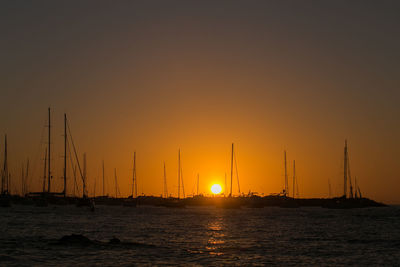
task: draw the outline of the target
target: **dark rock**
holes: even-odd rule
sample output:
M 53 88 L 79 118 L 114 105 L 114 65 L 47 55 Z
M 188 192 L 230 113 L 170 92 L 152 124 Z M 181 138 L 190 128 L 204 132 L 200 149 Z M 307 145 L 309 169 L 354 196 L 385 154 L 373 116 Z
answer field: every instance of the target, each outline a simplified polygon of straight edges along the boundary
M 70 234 L 72 235 L 67 235 L 62 237 L 59 241 L 60 244 L 75 244 L 84 245 L 88 245 L 92 244 L 92 241 L 86 237 L 82 235 L 78 234 Z
M 120 244 L 121 242 L 118 238 L 114 237 L 111 239 L 110 238 L 109 244 Z

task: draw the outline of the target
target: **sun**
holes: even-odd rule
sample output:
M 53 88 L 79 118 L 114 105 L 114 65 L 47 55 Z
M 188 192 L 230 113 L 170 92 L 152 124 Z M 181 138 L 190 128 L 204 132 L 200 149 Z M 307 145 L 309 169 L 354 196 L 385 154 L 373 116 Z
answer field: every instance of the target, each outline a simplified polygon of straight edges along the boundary
M 221 193 L 222 189 L 221 185 L 217 184 L 215 184 L 211 186 L 211 190 L 213 194 L 217 194 Z

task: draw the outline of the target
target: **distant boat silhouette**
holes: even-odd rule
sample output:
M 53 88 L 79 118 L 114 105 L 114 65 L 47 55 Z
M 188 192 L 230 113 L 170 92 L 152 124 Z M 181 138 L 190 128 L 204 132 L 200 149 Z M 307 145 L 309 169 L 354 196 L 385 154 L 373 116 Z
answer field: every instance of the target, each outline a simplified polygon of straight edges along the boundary
M 231 154 L 231 172 L 230 183 L 231 181 L 230 188 L 230 193 L 228 197 L 226 198 L 221 198 L 221 202 L 217 202 L 217 207 L 225 209 L 237 209 L 241 208 L 242 204 L 239 200 L 240 199 L 233 198 L 232 192 L 233 176 L 233 165 L 235 161 L 236 169 L 236 173 L 238 185 L 238 190 L 240 195 L 240 189 L 238 176 L 237 161 L 234 152 L 234 143 L 232 143 Z
M 2 174 L 1 183 L 0 205 L 2 207 L 10 207 L 11 205 L 11 201 L 9 193 L 10 175 L 8 170 L 7 153 L 7 135 L 5 135 L 5 139 L 4 156 L 4 161 Z
M 294 160 L 293 171 L 293 194 L 293 198 L 287 197 L 285 194 L 282 198 L 282 201 L 280 205 L 278 205 L 282 208 L 299 208 L 300 206 L 298 202 L 295 198 L 295 162 Z M 285 152 L 285 159 L 284 157 L 285 163 L 285 178 L 286 188 L 288 185 L 288 179 L 286 167 L 287 167 L 286 160 L 286 150 Z M 289 190 L 287 189 L 285 191 L 289 196 Z
M 353 195 L 353 189 L 352 185 L 349 164 L 349 158 L 348 153 L 347 140 L 345 140 L 344 155 L 344 192 L 343 196 L 325 200 L 321 206 L 325 208 L 336 209 L 347 209 L 369 207 L 381 207 L 386 205 L 374 201 L 367 198 L 362 198 L 360 189 L 356 186 L 356 193 L 357 194 Z M 349 197 L 347 197 L 347 183 L 349 183 L 349 187 L 350 191 L 349 193 Z
M 132 194 L 126 200 L 125 198 L 122 204 L 125 207 L 136 207 L 138 203 L 137 198 L 137 188 L 136 169 L 136 152 L 134 152 L 133 164 L 132 183 Z
M 83 156 L 83 173 L 82 177 L 83 187 L 83 194 L 82 198 L 78 198 L 76 205 L 77 207 L 81 207 L 85 206 L 89 207 L 90 210 L 93 211 L 95 210 L 95 205 L 94 200 L 90 198 L 87 196 L 86 185 L 86 153 L 84 153 Z
M 42 192 L 32 192 L 28 194 L 33 200 L 36 206 L 46 206 L 50 203 L 60 205 L 66 205 L 70 200 L 66 198 L 67 174 L 67 137 L 67 117 L 64 113 L 64 164 L 63 173 L 64 187 L 62 192 L 52 192 L 51 189 L 52 172 L 51 165 L 51 127 L 52 129 L 51 120 L 51 109 L 49 106 L 48 111 L 48 125 L 46 125 L 48 128 L 48 134 L 47 147 L 45 151 L 44 163 L 44 167 L 43 182 Z M 71 136 L 71 140 L 73 144 L 73 142 Z M 45 187 L 47 183 L 47 188 Z

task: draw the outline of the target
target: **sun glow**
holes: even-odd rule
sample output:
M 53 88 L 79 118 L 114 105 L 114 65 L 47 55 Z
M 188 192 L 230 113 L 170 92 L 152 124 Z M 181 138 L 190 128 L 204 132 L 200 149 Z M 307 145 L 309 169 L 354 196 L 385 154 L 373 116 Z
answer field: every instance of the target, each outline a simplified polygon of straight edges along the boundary
M 221 185 L 217 184 L 215 184 L 211 186 L 211 190 L 213 194 L 217 194 L 221 193 L 222 189 Z

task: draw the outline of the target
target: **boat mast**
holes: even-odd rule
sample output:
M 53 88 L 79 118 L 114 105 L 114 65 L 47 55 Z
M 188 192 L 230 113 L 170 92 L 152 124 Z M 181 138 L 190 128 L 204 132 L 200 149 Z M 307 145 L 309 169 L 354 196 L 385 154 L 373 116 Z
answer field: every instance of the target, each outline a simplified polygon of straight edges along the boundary
M 67 117 L 65 113 L 64 114 L 64 174 L 64 192 L 63 190 L 64 197 L 66 197 L 67 181 Z
M 83 156 L 83 198 L 87 197 L 86 196 L 86 177 L 87 179 L 86 174 L 86 153 L 84 153 Z
M 224 194 L 226 197 L 227 193 L 227 174 L 225 171 L 225 181 Z
M 7 194 L 11 194 L 12 193 L 11 190 L 11 173 L 8 172 L 7 187 Z
M 114 168 L 115 183 L 115 198 L 119 197 L 118 196 L 117 192 L 118 192 L 117 176 L 116 169 L 117 168 Z
M 70 126 L 69 125 L 67 121 L 67 125 L 69 134 L 71 140 L 72 146 L 74 153 L 77 164 L 78 169 L 82 180 L 83 186 L 83 196 L 85 196 L 85 188 L 86 190 L 85 183 L 86 183 L 85 181 L 86 175 L 87 174 L 83 175 L 80 164 L 78 156 L 74 143 L 73 138 L 71 132 Z M 84 159 L 86 159 L 86 155 L 84 153 Z M 75 181 L 76 183 L 76 177 L 74 177 Z
M 357 180 L 355 176 L 355 184 L 354 197 L 357 198 L 358 198 L 358 194 L 357 190 L 358 186 L 357 185 Z
M 4 174 L 2 169 L 1 176 L 1 189 L 0 193 L 3 194 L 4 184 Z
M 328 180 L 328 184 L 329 194 L 329 198 L 331 198 L 331 185 L 329 177 Z
M 135 154 L 135 196 L 138 197 L 137 190 L 137 175 L 136 160 L 136 151 Z
M 165 160 L 164 162 L 164 197 L 167 198 L 168 198 L 168 193 L 167 184 L 166 169 Z
M 105 196 L 105 178 L 104 163 L 104 159 L 102 162 L 102 175 L 103 181 L 102 179 L 103 183 L 102 182 L 103 189 L 103 194 L 101 195 Z
M 347 162 L 348 172 L 349 185 L 350 193 L 349 191 L 350 195 L 350 196 L 348 197 L 353 198 L 353 190 L 352 181 L 350 169 L 349 156 L 347 158 L 348 164 Z
M 348 158 L 347 149 L 347 140 L 345 140 L 344 155 L 344 198 L 348 197 L 347 196 L 347 174 L 348 172 L 347 167 L 348 161 L 347 156 Z
M 50 193 L 51 189 L 51 111 L 49 106 L 48 111 L 48 193 Z
M 183 198 L 185 198 L 185 191 L 184 186 L 183 173 L 182 166 L 181 169 L 181 178 L 182 188 Z
M 29 191 L 28 189 L 29 185 L 28 187 L 29 172 L 29 159 L 28 157 L 27 162 L 26 171 L 25 176 L 26 174 L 25 179 L 25 192 L 28 193 Z
M 25 178 L 24 169 L 24 164 L 22 164 L 21 169 L 22 173 L 21 171 L 21 196 L 24 196 L 24 190 L 25 192 L 24 187 L 24 182 Z
M 238 187 L 238 192 L 240 196 L 241 191 L 240 190 L 240 186 L 238 172 L 237 161 L 237 157 L 234 153 L 234 159 L 235 165 L 236 175 Z
M 296 175 L 295 164 L 295 159 L 293 162 L 293 200 L 295 197 L 295 184 L 296 178 L 295 173 Z
M 96 198 L 96 188 L 97 180 L 97 176 L 95 176 L 94 179 L 94 184 L 93 197 Z
M 1 189 L 0 193 L 3 194 L 4 184 L 4 174 L 2 169 L 1 176 Z
M 135 162 L 136 152 L 133 152 L 133 161 L 132 176 L 132 199 L 135 191 Z
M 5 141 L 4 158 L 4 162 L 2 180 L 2 188 L 1 193 L 4 194 L 8 193 L 9 191 L 9 177 L 8 170 L 7 153 L 7 135 L 5 135 Z
M 199 173 L 197 176 L 197 195 L 199 195 Z
M 132 196 L 132 198 L 134 193 L 135 193 L 135 197 L 137 197 L 137 184 L 136 167 L 136 150 L 134 153 L 133 171 L 133 181 Z
M 178 151 L 178 200 L 180 197 L 180 177 L 181 173 L 180 160 L 180 148 Z
M 76 168 L 77 170 L 76 164 L 73 168 L 74 183 L 73 192 L 73 196 L 76 197 L 75 193 L 76 187 L 77 189 L 76 174 Z
M 8 168 L 8 158 L 7 141 L 7 135 L 5 135 L 5 150 L 4 167 L 4 174 L 6 178 L 6 192 L 7 194 L 10 193 L 10 187 L 9 189 L 10 183 L 9 185 L 10 176 Z
M 229 195 L 231 198 L 232 194 L 232 189 L 233 173 L 233 163 L 234 147 L 234 143 L 232 143 L 231 159 L 231 174 L 230 189 L 230 193 Z
M 285 183 L 285 189 L 284 196 L 287 196 L 288 194 L 288 183 L 287 168 L 286 150 L 284 150 L 284 167 Z
M 46 180 L 47 176 L 46 178 L 47 164 L 47 149 L 45 149 L 44 167 L 43 185 L 43 193 L 47 192 L 46 191 Z

